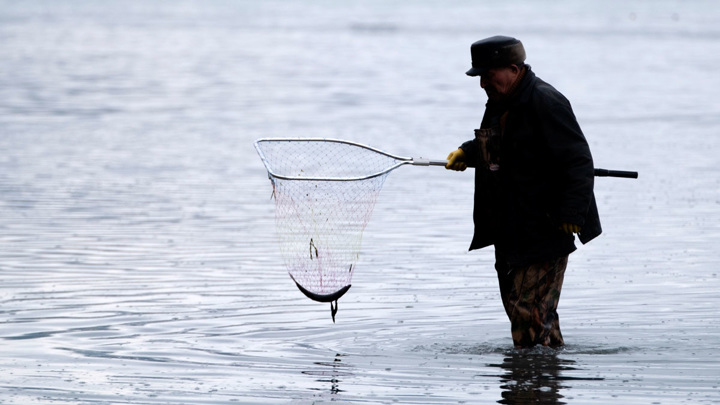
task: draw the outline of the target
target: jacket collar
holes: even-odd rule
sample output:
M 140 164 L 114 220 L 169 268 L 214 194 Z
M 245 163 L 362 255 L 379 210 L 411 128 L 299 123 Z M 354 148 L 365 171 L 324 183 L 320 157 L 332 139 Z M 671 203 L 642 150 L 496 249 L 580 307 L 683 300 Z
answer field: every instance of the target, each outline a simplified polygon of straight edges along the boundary
M 518 87 L 513 97 L 510 101 L 510 105 L 514 105 L 526 103 L 530 100 L 531 90 L 538 79 L 532 70 L 530 65 L 527 65 L 527 71 L 521 82 Z

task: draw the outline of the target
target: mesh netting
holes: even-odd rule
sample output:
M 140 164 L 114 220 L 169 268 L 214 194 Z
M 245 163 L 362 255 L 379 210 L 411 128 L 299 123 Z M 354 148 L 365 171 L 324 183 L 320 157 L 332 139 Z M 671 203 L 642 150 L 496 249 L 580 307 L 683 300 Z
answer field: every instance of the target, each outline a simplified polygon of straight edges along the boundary
M 281 251 L 290 275 L 302 292 L 314 300 L 326 302 L 336 301 L 349 289 L 361 247 L 362 233 L 369 220 L 378 195 L 388 174 L 400 161 L 381 152 L 356 145 L 326 140 L 262 140 L 255 143 L 267 168 L 273 185 L 276 204 L 276 225 Z

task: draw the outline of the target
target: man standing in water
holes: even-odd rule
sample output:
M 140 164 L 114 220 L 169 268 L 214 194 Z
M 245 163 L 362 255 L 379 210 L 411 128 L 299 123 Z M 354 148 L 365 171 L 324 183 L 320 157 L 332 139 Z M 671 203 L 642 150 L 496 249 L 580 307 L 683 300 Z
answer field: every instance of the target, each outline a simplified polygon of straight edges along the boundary
M 475 230 L 470 250 L 495 245 L 495 263 L 503 305 L 511 323 L 512 338 L 516 347 L 525 348 L 540 345 L 555 347 L 564 345 L 556 311 L 569 254 L 575 250 L 574 234 L 578 234 L 580 241 L 586 243 L 600 234 L 601 229 L 593 191 L 594 165 L 588 144 L 578 124 L 568 100 L 552 86 L 539 79 L 525 62 L 526 55 L 522 42 L 512 37 L 494 36 L 474 43 L 471 47 L 472 67 L 466 75 L 480 77 L 480 84 L 489 97 L 480 129 L 475 130 L 475 137 L 448 155 L 447 169 L 462 170 L 469 166 L 476 166 L 474 209 Z

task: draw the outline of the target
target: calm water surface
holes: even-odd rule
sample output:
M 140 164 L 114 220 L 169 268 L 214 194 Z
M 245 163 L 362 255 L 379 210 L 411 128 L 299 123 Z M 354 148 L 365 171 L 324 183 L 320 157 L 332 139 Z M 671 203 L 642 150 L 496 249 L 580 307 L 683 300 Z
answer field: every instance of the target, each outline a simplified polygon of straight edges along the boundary
M 0 1 L 0 367 L 0 404 L 321 404 L 330 402 L 364 404 L 527 404 L 720 404 L 720 318 L 718 314 L 720 219 L 719 125 L 720 5 L 715 1 L 451 2 L 171 1 L 30 1 Z M 467 253 L 471 232 L 472 174 L 407 166 L 390 174 L 364 235 L 363 248 L 350 292 L 341 301 L 335 325 L 326 305 L 307 300 L 292 284 L 277 253 L 270 183 L 251 143 L 259 137 L 306 136 L 350 139 L 403 155 L 441 158 L 473 134 L 485 101 L 476 79 L 466 77 L 470 42 L 499 33 L 521 37 L 535 72 L 567 95 L 591 144 L 597 167 L 640 171 L 639 180 L 597 179 L 596 191 L 605 233 L 572 255 L 559 310 L 567 346 L 564 350 L 514 351 L 496 285 L 492 250 Z

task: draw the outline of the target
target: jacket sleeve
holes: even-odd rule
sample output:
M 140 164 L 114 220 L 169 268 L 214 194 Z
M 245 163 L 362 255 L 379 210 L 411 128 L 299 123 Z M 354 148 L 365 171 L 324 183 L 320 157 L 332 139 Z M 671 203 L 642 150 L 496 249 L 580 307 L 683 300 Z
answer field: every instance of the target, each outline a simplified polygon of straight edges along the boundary
M 479 167 L 479 148 L 477 139 L 473 139 L 463 143 L 460 147 L 465 154 L 465 163 L 470 167 Z
M 541 131 L 546 140 L 549 153 L 549 162 L 557 179 L 559 198 L 559 206 L 556 214 L 559 221 L 583 226 L 593 198 L 594 176 L 594 165 L 589 146 L 581 130 L 568 100 L 560 93 L 549 85 L 538 87 L 539 93 L 535 100 L 535 106 Z

